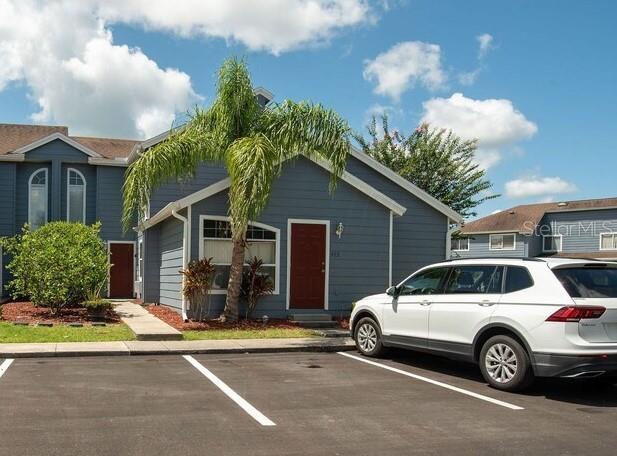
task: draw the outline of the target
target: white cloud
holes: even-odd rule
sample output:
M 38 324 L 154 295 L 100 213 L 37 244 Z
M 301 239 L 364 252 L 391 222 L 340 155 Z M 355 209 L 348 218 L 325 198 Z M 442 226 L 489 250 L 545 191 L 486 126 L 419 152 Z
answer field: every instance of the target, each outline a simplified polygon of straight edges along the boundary
M 373 22 L 375 16 L 367 0 L 183 0 L 181 6 L 177 2 L 145 0 L 113 0 L 97 2 L 99 16 L 111 22 L 134 23 L 150 29 L 167 31 L 185 37 L 201 36 L 224 39 L 233 42 L 241 43 L 251 50 L 271 52 L 275 55 L 298 48 L 325 42 L 338 32 L 350 27 Z
M 481 68 L 480 68 L 475 69 L 475 70 L 467 72 L 463 72 L 459 73 L 458 77 L 459 83 L 465 86 L 469 86 L 474 84 L 478 77 L 481 72 Z
M 543 177 L 535 175 L 525 177 L 509 181 L 505 185 L 505 192 L 507 197 L 514 198 L 522 198 L 540 196 L 544 196 L 543 201 L 553 201 L 553 195 L 575 192 L 578 188 L 573 184 L 559 177 Z
M 502 149 L 514 145 L 518 142 L 532 137 L 537 131 L 536 124 L 528 120 L 520 111 L 516 110 L 511 101 L 506 99 L 493 99 L 477 100 L 465 97 L 462 93 L 455 93 L 449 98 L 433 98 L 423 103 L 424 110 L 421 122 L 427 122 L 433 126 L 450 129 L 460 136 L 465 139 L 477 139 L 479 148 L 476 158 L 479 164 L 485 168 L 495 165 L 501 158 Z
M 434 90 L 443 86 L 447 78 L 441 64 L 441 51 L 439 45 L 415 41 L 398 43 L 387 51 L 380 54 L 373 60 L 366 60 L 363 75 L 366 80 L 376 82 L 375 93 L 388 96 L 397 102 L 406 90 L 415 86 L 418 82 L 428 88 Z
M 477 36 L 476 39 L 478 41 L 479 47 L 478 54 L 478 58 L 481 59 L 493 48 L 493 36 L 485 32 L 484 34 Z
M 0 77 L 0 89 L 12 82 L 24 81 L 28 89 L 28 94 L 41 108 L 31 116 L 35 122 L 67 124 L 72 134 L 124 137 L 149 137 L 169 128 L 177 112 L 183 111 L 199 100 L 186 73 L 173 69 L 162 69 L 139 49 L 114 45 L 112 35 L 101 19 L 97 18 L 87 4 L 80 2 L 40 2 L 24 0 L 17 2 L 0 0 L 0 61 L 4 62 Z
M 242 44 L 251 50 L 262 50 L 276 54 L 301 47 L 324 43 L 337 32 L 349 27 L 374 21 L 375 17 L 367 0 L 229 0 L 185 0 L 181 3 L 158 0 L 55 0 L 0 0 L 0 92 L 11 83 L 25 83 L 29 97 L 40 107 L 31 117 L 38 122 L 69 124 L 72 134 L 136 137 L 146 137 L 167 129 L 178 112 L 183 112 L 201 99 L 193 89 L 189 75 L 179 70 L 161 67 L 139 49 L 114 44 L 110 24 L 127 23 L 184 37 L 205 36 Z

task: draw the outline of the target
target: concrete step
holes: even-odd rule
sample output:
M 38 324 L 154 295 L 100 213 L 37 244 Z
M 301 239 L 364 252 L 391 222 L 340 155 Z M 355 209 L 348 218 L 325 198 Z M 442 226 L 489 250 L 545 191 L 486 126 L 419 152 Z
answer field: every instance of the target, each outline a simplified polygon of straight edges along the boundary
M 289 315 L 289 320 L 296 322 L 300 321 L 307 322 L 311 321 L 320 322 L 325 321 L 327 322 L 332 321 L 332 316 L 328 314 L 318 313 L 308 314 L 310 313 L 297 313 Z
M 338 338 L 349 337 L 349 330 L 339 329 L 316 329 L 314 332 L 321 337 L 330 338 Z
M 304 328 L 334 328 L 339 324 L 335 321 L 315 321 L 311 320 L 309 321 L 297 320 L 293 320 L 297 325 Z

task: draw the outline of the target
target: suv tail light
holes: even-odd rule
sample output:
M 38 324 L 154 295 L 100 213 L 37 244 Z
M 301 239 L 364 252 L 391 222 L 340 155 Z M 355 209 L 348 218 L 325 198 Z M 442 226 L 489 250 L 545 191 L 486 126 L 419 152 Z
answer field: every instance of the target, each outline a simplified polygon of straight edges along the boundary
M 589 306 L 585 307 L 579 306 L 567 306 L 561 308 L 547 318 L 547 322 L 578 322 L 582 319 L 596 319 L 602 316 L 606 309 L 600 306 Z

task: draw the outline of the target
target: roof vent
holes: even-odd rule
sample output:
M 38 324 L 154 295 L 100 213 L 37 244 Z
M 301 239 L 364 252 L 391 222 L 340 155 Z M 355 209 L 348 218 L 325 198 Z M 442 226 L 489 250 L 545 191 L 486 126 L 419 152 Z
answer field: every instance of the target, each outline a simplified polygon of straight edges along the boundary
M 515 213 L 515 211 L 513 210 L 511 210 L 507 212 L 511 215 L 514 215 Z
M 556 206 L 560 207 L 564 207 L 568 205 L 568 203 L 566 202 L 561 202 Z

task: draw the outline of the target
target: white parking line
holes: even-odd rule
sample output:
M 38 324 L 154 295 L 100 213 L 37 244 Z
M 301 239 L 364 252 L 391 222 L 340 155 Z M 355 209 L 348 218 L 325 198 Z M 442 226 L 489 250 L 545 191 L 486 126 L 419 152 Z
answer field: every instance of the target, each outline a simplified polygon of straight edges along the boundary
M 12 363 L 13 363 L 14 359 L 7 359 L 1 364 L 0 365 L 0 379 L 8 369 Z
M 454 386 L 425 377 L 421 376 L 399 369 L 392 367 L 373 361 L 357 356 L 352 355 L 344 352 L 338 352 L 340 355 L 381 368 L 422 381 L 444 388 L 466 395 L 488 402 L 513 410 L 524 410 L 524 408 L 502 401 Z
M 263 426 L 275 426 L 276 424 L 269 419 L 239 395 L 226 384 L 205 367 L 196 360 L 191 355 L 184 355 L 183 357 L 207 378 L 232 400 L 254 419 Z

